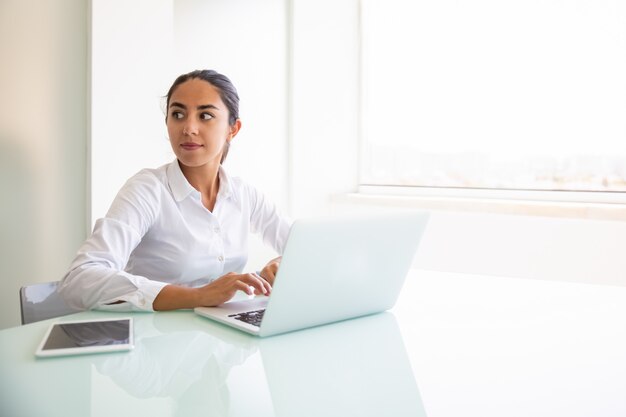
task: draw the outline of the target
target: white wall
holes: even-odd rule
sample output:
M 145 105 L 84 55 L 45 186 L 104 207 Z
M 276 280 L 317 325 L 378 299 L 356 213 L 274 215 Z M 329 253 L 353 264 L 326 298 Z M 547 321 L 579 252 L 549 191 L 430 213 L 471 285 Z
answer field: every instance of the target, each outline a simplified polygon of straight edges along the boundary
M 117 192 L 127 179 L 142 168 L 159 166 L 174 159 L 167 137 L 162 100 L 176 76 L 197 69 L 214 69 L 227 75 L 237 87 L 241 99 L 240 112 L 243 128 L 233 142 L 225 166 L 232 174 L 240 176 L 255 185 L 287 212 L 287 8 L 284 0 L 145 0 L 129 2 L 121 0 L 92 0 L 92 64 L 91 189 L 91 222 L 103 216 Z M 251 241 L 250 268 L 257 268 L 275 255 L 263 246 L 258 238 Z
M 431 213 L 429 222 L 414 260 L 413 268 L 436 271 L 521 278 L 621 286 L 626 286 L 626 258 L 622 255 L 626 242 L 626 221 L 579 218 L 565 218 L 554 216 L 520 215 L 483 212 L 456 211 L 452 209 L 420 208 L 412 204 L 386 203 L 383 198 L 370 201 L 355 201 L 349 198 L 335 198 L 332 203 L 333 212 L 338 214 L 395 212 L 409 210 L 425 210 Z
M 358 163 L 359 79 L 358 75 L 359 53 L 359 21 L 357 0 L 322 0 L 313 2 L 305 0 L 293 0 L 292 5 L 292 27 L 291 54 L 292 62 L 291 99 L 290 103 L 292 120 L 290 139 L 290 205 L 295 218 L 330 212 L 330 197 L 334 194 L 352 192 L 356 190 L 358 179 Z
M 92 0 L 91 25 L 91 103 L 90 147 L 89 164 L 91 169 L 90 218 L 91 225 L 99 218 L 104 216 L 117 192 L 128 178 L 143 168 L 160 166 L 173 158 L 167 137 L 160 98 L 166 93 L 170 82 L 172 61 L 174 1 L 170 0 L 136 0 L 132 1 L 114 0 Z
M 86 221 L 85 198 L 86 193 L 87 79 L 88 14 L 86 2 L 81 0 L 3 0 L 0 5 L 0 88 L 3 98 L 0 102 L 0 189 L 2 196 L 0 207 L 0 328 L 20 325 L 18 292 L 21 285 L 61 279 L 79 244 L 86 236 Z
M 584 219 L 572 219 L 536 216 L 502 215 L 501 214 L 433 211 L 425 240 L 425 244 L 416 257 L 416 266 L 423 269 L 547 280 L 626 286 L 626 258 L 622 255 L 626 244 L 626 222 Z
M 229 171 L 251 182 L 265 193 L 280 206 L 286 209 L 287 197 L 287 57 L 287 14 L 285 0 L 174 0 L 174 75 L 166 86 L 169 87 L 175 76 L 196 69 L 214 69 L 228 76 L 236 87 L 240 97 L 240 116 L 242 120 L 242 129 L 233 141 L 224 165 Z

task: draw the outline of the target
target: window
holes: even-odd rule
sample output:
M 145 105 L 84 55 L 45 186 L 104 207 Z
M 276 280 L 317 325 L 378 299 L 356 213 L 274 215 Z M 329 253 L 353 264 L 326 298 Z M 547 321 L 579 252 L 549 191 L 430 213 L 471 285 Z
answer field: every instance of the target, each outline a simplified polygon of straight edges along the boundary
M 361 186 L 450 187 L 488 189 L 626 192 L 626 3 L 622 0 L 437 0 L 361 0 L 362 54 L 361 162 L 360 179 Z

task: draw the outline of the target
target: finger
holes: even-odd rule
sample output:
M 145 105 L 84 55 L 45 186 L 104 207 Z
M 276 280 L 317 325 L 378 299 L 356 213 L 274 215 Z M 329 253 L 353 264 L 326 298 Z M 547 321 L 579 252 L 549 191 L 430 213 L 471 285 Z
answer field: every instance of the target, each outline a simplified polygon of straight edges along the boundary
M 269 296 L 272 290 L 272 284 L 267 280 L 261 277 L 261 281 L 264 287 L 264 290 L 263 294 Z
M 266 295 L 268 295 L 271 293 L 272 289 L 272 285 L 274 277 L 272 276 L 268 279 L 261 277 L 260 277 L 262 282 L 264 286 L 266 291 Z
M 250 279 L 249 283 L 254 287 L 257 294 L 263 294 L 268 295 L 271 290 L 271 285 L 262 277 L 255 273 L 251 273 L 253 274 L 248 274 Z
M 260 286 L 258 289 L 260 294 L 269 295 L 272 289 L 271 285 L 266 279 L 255 274 L 255 277 Z
M 274 274 L 270 271 L 265 271 L 264 273 L 265 277 L 264 278 L 268 283 L 270 286 L 273 285 L 275 278 Z
M 275 278 L 276 272 L 276 268 L 272 268 L 270 265 L 266 265 L 261 272 L 263 274 L 257 274 L 259 275 L 264 279 L 271 285 L 273 284 Z
M 236 289 L 241 291 L 247 294 L 247 295 L 251 295 L 254 293 L 254 289 L 247 283 L 242 280 L 238 280 L 233 283 L 233 284 Z

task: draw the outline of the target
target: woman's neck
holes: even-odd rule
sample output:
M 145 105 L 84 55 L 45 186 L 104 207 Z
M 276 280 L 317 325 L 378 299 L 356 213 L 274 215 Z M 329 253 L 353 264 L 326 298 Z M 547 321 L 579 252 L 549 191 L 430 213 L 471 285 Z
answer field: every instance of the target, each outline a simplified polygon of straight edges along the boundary
M 210 211 L 213 211 L 219 190 L 220 181 L 219 180 L 219 164 L 208 164 L 198 167 L 191 167 L 185 166 L 179 162 L 179 165 L 183 174 L 192 187 L 201 193 L 203 205 Z

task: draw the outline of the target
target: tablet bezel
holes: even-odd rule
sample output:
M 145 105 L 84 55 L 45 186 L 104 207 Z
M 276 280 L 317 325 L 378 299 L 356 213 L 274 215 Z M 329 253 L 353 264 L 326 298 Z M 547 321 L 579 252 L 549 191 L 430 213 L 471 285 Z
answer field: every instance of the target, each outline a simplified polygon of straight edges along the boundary
M 117 318 L 91 319 L 54 322 L 48 328 L 44 336 L 35 353 L 36 357 L 49 357 L 64 356 L 111 352 L 128 351 L 134 349 L 134 330 L 132 317 L 125 316 Z M 76 347 L 53 349 L 43 349 L 54 327 L 58 325 L 74 324 L 93 323 L 121 321 L 128 320 L 128 343 L 111 345 Z

